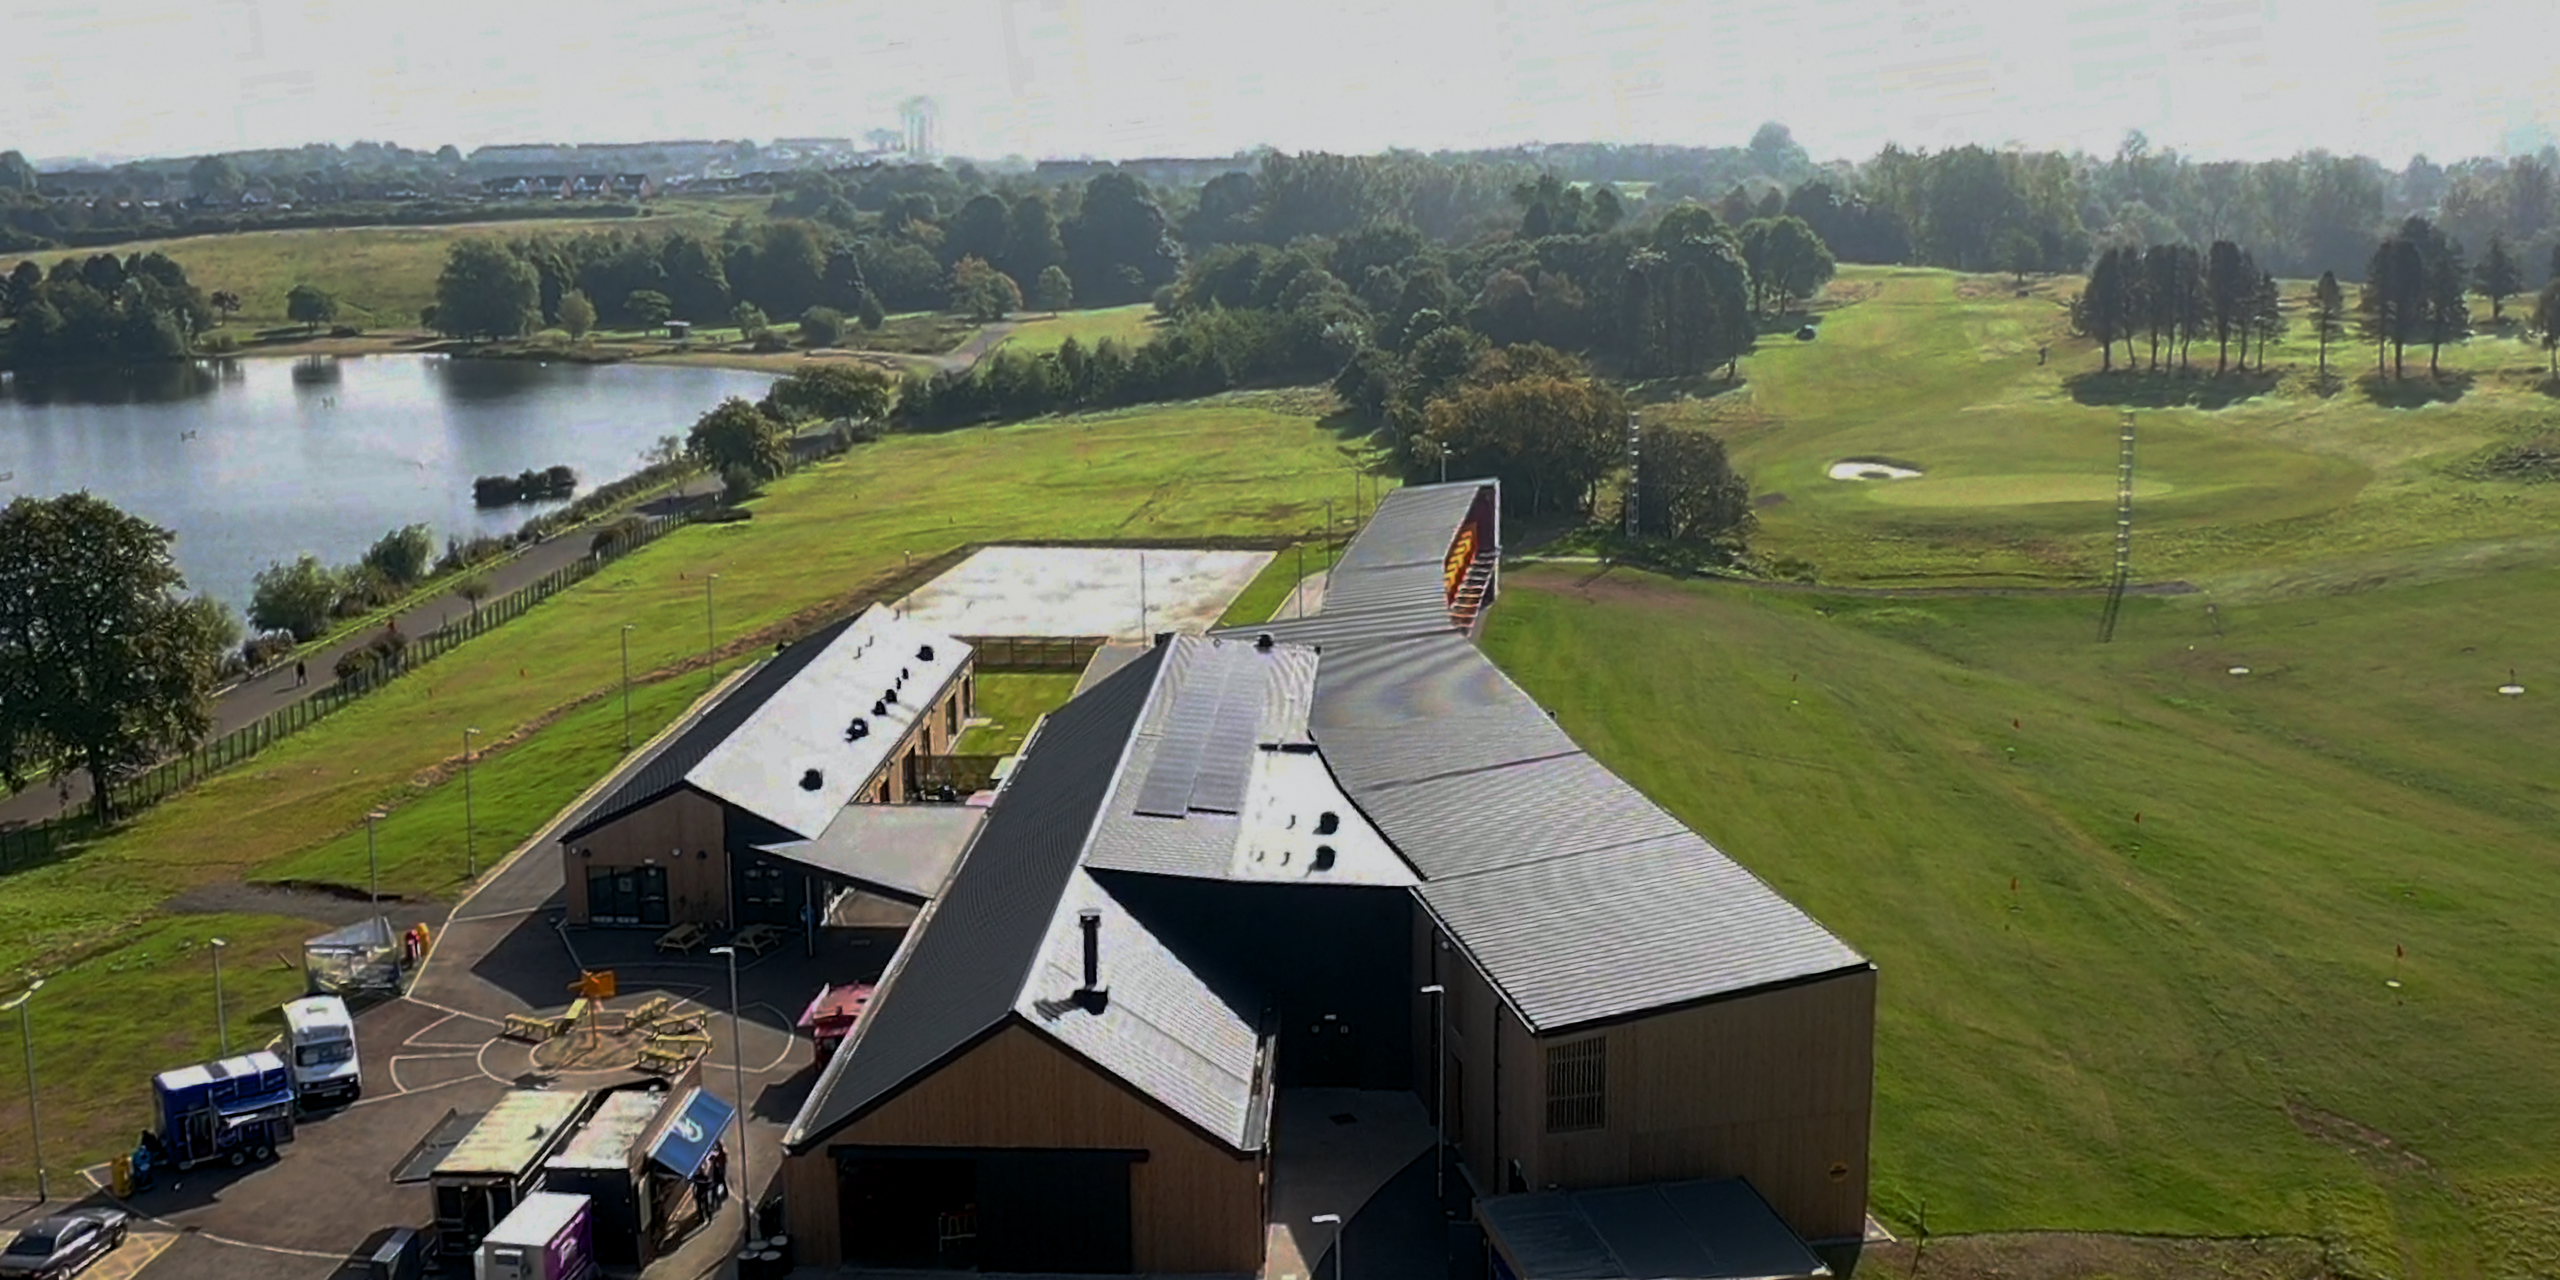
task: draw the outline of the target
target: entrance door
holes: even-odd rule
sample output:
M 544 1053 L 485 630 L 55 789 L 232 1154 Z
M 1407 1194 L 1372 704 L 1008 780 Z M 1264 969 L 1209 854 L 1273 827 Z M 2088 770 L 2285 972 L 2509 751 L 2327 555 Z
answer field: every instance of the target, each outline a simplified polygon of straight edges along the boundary
M 1359 1086 L 1359 1049 L 1349 1018 L 1328 1012 L 1309 1018 L 1305 1024 L 1305 1044 L 1288 1046 L 1303 1064 L 1303 1074 L 1297 1083 L 1303 1087 L 1351 1088 Z
M 663 867 L 645 866 L 635 870 L 637 901 L 637 919 L 640 924 L 662 926 L 670 923 L 667 886 L 667 870 Z
M 670 923 L 666 868 L 650 866 L 634 868 L 592 868 L 588 874 L 588 910 L 590 923 L 604 925 L 664 925 Z

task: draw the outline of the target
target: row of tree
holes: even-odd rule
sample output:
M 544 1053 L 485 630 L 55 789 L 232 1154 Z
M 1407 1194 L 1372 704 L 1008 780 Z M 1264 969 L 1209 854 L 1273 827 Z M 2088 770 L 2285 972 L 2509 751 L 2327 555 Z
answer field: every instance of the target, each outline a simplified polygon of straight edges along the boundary
M 48 273 L 22 259 L 0 285 L 0 317 L 13 320 L 5 345 L 0 345 L 0 366 L 26 368 L 171 359 L 188 355 L 197 335 L 212 325 L 216 315 L 207 294 L 189 281 L 184 269 L 163 253 L 154 252 L 117 257 L 104 254 L 59 260 Z
M 2218 343 L 2216 374 L 2227 371 L 2232 338 L 2241 340 L 2241 368 L 2248 368 L 2249 344 L 2255 338 L 2263 365 L 2265 343 L 2282 335 L 2287 322 L 2273 274 L 2260 269 L 2248 251 L 2228 241 L 2216 241 L 2204 255 L 2183 244 L 2152 245 L 2142 250 L 2110 248 L 2101 253 L 2072 307 L 2074 330 L 2100 343 L 2103 368 L 2113 369 L 2113 344 L 2123 341 L 2129 366 L 2137 360 L 2136 340 L 2148 337 L 2150 370 L 2161 369 L 2165 344 L 2169 361 L 2182 371 L 2189 367 L 2188 354 L 2193 342 L 2203 338 Z

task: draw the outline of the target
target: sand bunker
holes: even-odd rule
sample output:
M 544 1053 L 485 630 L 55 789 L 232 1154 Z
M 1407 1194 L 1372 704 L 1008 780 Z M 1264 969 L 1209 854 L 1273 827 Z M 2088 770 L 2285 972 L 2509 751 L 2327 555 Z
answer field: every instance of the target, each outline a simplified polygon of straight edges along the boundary
M 1912 468 L 1872 459 L 1847 459 L 1832 464 L 1828 471 L 1829 478 L 1844 481 L 1875 480 L 1900 480 L 1920 477 L 1924 472 Z

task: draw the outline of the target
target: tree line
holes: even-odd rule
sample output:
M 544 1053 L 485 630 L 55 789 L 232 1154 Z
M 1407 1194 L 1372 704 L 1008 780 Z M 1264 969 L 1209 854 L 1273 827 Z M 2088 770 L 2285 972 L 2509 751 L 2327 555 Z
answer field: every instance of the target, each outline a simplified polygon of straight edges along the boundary
M 190 281 L 184 269 L 163 253 L 104 255 L 61 259 L 47 272 L 30 260 L 21 260 L 0 283 L 0 318 L 12 321 L 5 343 L 0 343 L 0 367 L 35 368 L 94 363 L 174 359 L 191 353 L 197 336 L 213 325 L 215 314 L 210 297 Z

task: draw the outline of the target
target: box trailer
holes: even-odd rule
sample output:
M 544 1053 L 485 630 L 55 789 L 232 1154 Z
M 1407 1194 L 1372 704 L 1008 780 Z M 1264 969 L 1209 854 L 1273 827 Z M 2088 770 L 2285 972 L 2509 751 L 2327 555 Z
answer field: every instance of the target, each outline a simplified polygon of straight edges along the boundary
M 475 1258 L 474 1280 L 587 1280 L 595 1270 L 592 1248 L 592 1218 L 590 1202 L 586 1196 L 533 1191 L 481 1242 Z
M 542 1167 L 586 1113 L 591 1097 L 583 1091 L 515 1090 L 504 1095 L 436 1165 L 430 1176 L 440 1247 L 457 1252 L 473 1248 L 530 1195 L 540 1190 Z
M 159 1166 L 185 1170 L 217 1159 L 235 1167 L 273 1156 L 280 1145 L 292 1139 L 295 1096 L 290 1070 L 276 1054 L 263 1051 L 164 1072 L 153 1080 L 154 1127 L 146 1133 L 132 1160 L 138 1175 L 146 1181 Z

